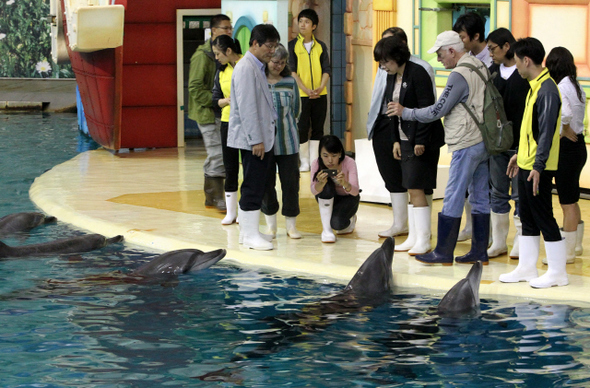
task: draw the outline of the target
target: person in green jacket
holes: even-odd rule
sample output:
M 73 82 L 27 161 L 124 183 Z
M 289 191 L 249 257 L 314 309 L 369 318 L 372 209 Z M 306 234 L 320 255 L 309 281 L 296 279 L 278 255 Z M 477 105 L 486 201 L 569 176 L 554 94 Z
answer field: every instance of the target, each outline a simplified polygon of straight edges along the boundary
M 189 77 L 189 94 L 188 117 L 196 122 L 202 135 L 207 154 L 207 157 L 203 166 L 205 179 L 204 178 L 205 207 L 214 207 L 225 213 L 226 209 L 224 194 L 224 185 L 225 171 L 223 163 L 220 129 L 220 112 L 216 112 L 212 103 L 212 92 L 217 66 L 211 43 L 218 36 L 224 34 L 231 36 L 232 30 L 231 19 L 222 13 L 211 18 L 211 38 L 197 48 L 191 59 Z

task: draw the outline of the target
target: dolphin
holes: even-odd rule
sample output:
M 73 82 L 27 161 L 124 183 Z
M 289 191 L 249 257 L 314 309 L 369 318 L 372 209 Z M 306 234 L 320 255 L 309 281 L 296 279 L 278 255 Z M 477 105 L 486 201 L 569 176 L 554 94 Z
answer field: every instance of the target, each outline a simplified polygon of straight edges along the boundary
M 54 217 L 45 215 L 38 212 L 22 212 L 7 215 L 1 218 L 0 219 L 0 236 L 3 236 L 20 232 L 25 232 L 43 224 L 52 223 L 58 220 Z
M 0 301 L 8 301 L 16 299 L 23 299 L 34 300 L 53 296 L 57 294 L 62 295 L 76 294 L 88 287 L 124 284 L 160 284 L 164 286 L 175 286 L 178 275 L 201 271 L 212 266 L 226 256 L 226 249 L 220 249 L 208 252 L 204 252 L 197 249 L 184 249 L 168 252 L 158 256 L 134 270 L 129 272 L 115 271 L 89 276 L 84 278 L 69 280 L 59 280 L 49 279 L 37 287 L 26 290 L 17 290 L 11 293 L 0 295 Z M 61 290 L 56 293 L 56 289 Z
M 119 242 L 123 240 L 123 236 L 119 235 L 111 238 L 107 238 L 99 234 L 91 234 L 62 239 L 49 242 L 13 247 L 7 245 L 0 241 L 0 258 L 20 257 L 31 256 L 43 256 L 61 254 L 66 254 L 86 252 L 98 249 L 110 244 Z
M 479 287 L 482 274 L 482 262 L 475 262 L 466 277 L 453 286 L 445 295 L 438 304 L 437 310 L 439 314 L 461 314 L 475 312 L 480 308 Z
M 108 273 L 90 276 L 72 281 L 64 281 L 48 280 L 48 284 L 95 284 L 99 283 L 104 285 L 111 284 L 120 284 L 124 283 L 141 284 L 159 283 L 168 286 L 175 285 L 179 274 L 194 273 L 208 268 L 220 261 L 227 253 L 225 249 L 219 249 L 208 252 L 204 252 L 198 249 L 182 249 L 168 252 L 158 256 L 134 270 L 127 272 L 115 271 Z
M 184 249 L 182 250 L 177 250 L 165 253 L 144 264 L 130 273 L 130 276 L 143 277 L 176 275 L 183 274 L 190 272 L 197 272 L 208 268 L 216 263 L 226 255 L 226 249 L 220 249 L 208 252 L 204 252 L 197 249 Z
M 321 330 L 336 321 L 336 317 L 358 312 L 367 308 L 373 308 L 387 302 L 391 296 L 391 292 L 393 285 L 392 263 L 394 254 L 395 240 L 389 236 L 365 261 L 357 271 L 348 284 L 342 291 L 330 297 L 323 298 L 318 302 L 307 305 L 300 312 L 285 314 L 264 319 L 272 328 L 259 339 L 253 338 L 249 340 L 260 344 L 257 348 L 243 353 L 237 352 L 232 361 L 240 361 L 246 359 L 263 357 L 268 354 L 277 352 L 295 342 L 303 340 L 307 333 Z
M 332 301 L 345 300 L 352 296 L 360 305 L 379 305 L 383 297 L 388 295 L 393 287 L 393 280 L 392 263 L 395 244 L 395 240 L 390 237 L 383 242 L 382 246 L 375 250 L 364 262 L 342 292 L 332 297 L 327 299 Z

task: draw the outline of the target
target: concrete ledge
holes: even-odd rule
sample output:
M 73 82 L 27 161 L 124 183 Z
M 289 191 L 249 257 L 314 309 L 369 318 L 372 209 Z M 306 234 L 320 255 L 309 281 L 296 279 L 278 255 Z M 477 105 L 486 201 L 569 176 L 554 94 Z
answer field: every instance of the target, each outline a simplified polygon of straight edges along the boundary
M 391 215 L 383 206 L 361 203 L 358 212 L 357 228 L 353 234 L 339 237 L 337 244 L 321 244 L 320 239 L 321 228 L 306 231 L 300 222 L 303 239 L 297 240 L 289 239 L 279 220 L 279 227 L 273 251 L 256 251 L 245 248 L 238 243 L 239 229 L 237 225 L 221 226 L 218 212 L 202 210 L 204 198 L 195 194 L 203 190 L 202 164 L 205 158 L 203 150 L 179 149 L 161 149 L 136 154 L 114 155 L 104 150 L 88 151 L 51 169 L 36 179 L 29 191 L 30 198 L 41 210 L 77 227 L 108 236 L 123 234 L 126 242 L 151 251 L 159 252 L 192 247 L 207 251 L 219 248 L 228 249 L 224 261 L 241 266 L 279 272 L 291 276 L 302 276 L 321 282 L 330 281 L 346 284 L 364 261 L 381 243 L 375 232 L 391 225 Z M 590 302 L 587 254 L 568 267 L 570 286 L 544 289 L 532 289 L 528 283 L 505 284 L 498 281 L 500 274 L 512 271 L 519 262 L 504 257 L 492 260 L 484 269 L 479 294 L 484 297 L 548 301 L 563 301 L 571 305 L 587 307 Z M 393 261 L 394 285 L 441 296 L 466 275 L 471 265 L 429 266 L 421 264 L 405 252 L 396 252 Z M 310 192 L 301 192 L 302 222 L 306 213 L 318 211 Z M 458 243 L 454 254 L 461 255 L 470 250 L 470 244 Z M 309 174 L 302 174 L 302 187 L 310 187 Z M 434 215 L 442 208 L 442 201 L 434 201 L 433 210 Z M 308 216 L 307 222 L 319 223 L 319 218 Z M 547 270 L 539 263 L 540 274 Z M 403 236 L 397 239 L 397 244 L 405 240 Z M 542 245 L 540 255 L 545 253 Z
M 23 101 L 0 101 L 0 109 L 7 110 L 43 110 L 43 102 Z
M 76 79 L 57 79 L 49 78 L 45 79 L 27 78 L 0 78 L 0 109 L 22 110 L 41 109 L 45 111 L 58 112 L 76 112 Z

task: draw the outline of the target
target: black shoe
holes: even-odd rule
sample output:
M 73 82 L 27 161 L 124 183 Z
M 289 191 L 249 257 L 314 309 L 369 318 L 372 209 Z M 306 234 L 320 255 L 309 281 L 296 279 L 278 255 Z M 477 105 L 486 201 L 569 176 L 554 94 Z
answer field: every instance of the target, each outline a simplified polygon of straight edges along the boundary
M 490 214 L 471 214 L 472 220 L 472 242 L 471 249 L 467 254 L 455 258 L 456 263 L 471 264 L 479 261 L 484 265 L 489 265 L 489 260 L 487 252 L 489 241 L 489 234 Z
M 453 255 L 456 244 L 461 222 L 461 218 L 455 218 L 446 216 L 439 212 L 438 217 L 438 235 L 437 246 L 433 251 L 426 254 L 413 256 L 418 261 L 427 264 L 433 264 L 452 265 L 454 256 Z

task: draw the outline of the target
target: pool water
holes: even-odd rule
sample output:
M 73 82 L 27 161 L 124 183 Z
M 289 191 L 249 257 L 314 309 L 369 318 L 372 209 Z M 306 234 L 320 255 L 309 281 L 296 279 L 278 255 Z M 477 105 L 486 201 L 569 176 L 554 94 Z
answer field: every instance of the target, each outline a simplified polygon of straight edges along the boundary
M 77 255 L 0 261 L 0 387 L 191 387 L 195 386 L 250 387 L 509 387 L 590 386 L 590 309 L 584 307 L 482 299 L 482 314 L 476 317 L 441 318 L 432 312 L 439 300 L 407 289 L 396 289 L 390 301 L 378 307 L 344 312 L 322 310 L 320 299 L 338 292 L 342 286 L 236 268 L 223 264 L 196 274 L 181 276 L 175 284 L 132 284 L 83 280 L 87 276 L 118 271 L 126 272 L 153 258 L 155 254 L 116 244 L 99 251 Z M 15 212 L 36 210 L 28 197 L 28 189 L 36 176 L 83 151 L 96 146 L 78 134 L 75 114 L 0 114 L 0 216 Z M 60 222 L 3 240 L 10 245 L 28 244 L 85 233 Z

